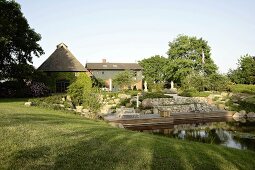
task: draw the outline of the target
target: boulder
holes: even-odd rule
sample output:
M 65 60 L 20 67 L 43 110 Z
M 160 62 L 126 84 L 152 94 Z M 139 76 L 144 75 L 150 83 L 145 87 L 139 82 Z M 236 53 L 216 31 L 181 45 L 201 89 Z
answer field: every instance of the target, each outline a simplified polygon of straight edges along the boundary
M 246 123 L 246 119 L 243 117 L 233 117 L 234 120 L 242 123 Z
M 218 109 L 223 110 L 224 110 L 225 106 L 224 104 L 219 104 L 218 107 Z
M 223 93 L 222 91 L 221 96 L 224 97 L 228 96 L 228 93 L 224 92 Z
M 117 104 L 121 103 L 120 102 L 120 99 L 116 98 L 118 99 L 114 99 L 114 103 Z
M 239 111 L 241 112 L 236 112 L 233 116 L 233 118 L 244 118 L 246 115 L 246 113 Z
M 108 104 L 114 104 L 115 103 L 114 100 L 110 100 L 109 99 Z
M 67 95 L 66 100 L 70 102 L 72 101 L 71 98 L 71 96 Z
M 152 111 L 151 110 L 147 110 L 146 109 L 145 114 L 152 114 Z
M 85 113 L 89 113 L 89 109 L 82 109 L 82 112 Z
M 245 110 L 241 110 L 241 111 L 238 112 L 245 115 L 246 113 L 246 111 Z
M 62 108 L 65 108 L 64 104 L 60 104 L 58 105 Z
M 32 102 L 25 102 L 25 104 L 24 105 L 28 107 L 32 106 L 33 105 Z
M 83 106 L 76 106 L 76 112 L 77 112 L 81 113 L 83 109 Z
M 153 109 L 153 114 L 159 114 L 159 110 L 156 108 Z
M 142 107 L 146 108 L 149 107 L 153 107 L 153 104 L 151 100 L 149 99 L 144 99 L 142 102 Z
M 255 113 L 254 112 L 250 112 L 247 114 L 247 118 L 255 118 Z
M 118 98 L 122 99 L 126 99 L 131 98 L 131 95 L 122 94 L 118 94 Z

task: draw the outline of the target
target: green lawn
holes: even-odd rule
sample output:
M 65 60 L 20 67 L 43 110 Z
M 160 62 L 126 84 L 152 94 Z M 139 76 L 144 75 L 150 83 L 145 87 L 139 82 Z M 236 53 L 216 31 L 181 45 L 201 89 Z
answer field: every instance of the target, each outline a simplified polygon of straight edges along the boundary
M 23 100 L 5 100 L 1 99 L 0 104 L 0 169 L 225 169 L 255 169 L 255 152 L 238 150 L 215 145 L 205 144 L 174 139 L 120 129 L 114 128 L 103 122 L 88 120 L 74 114 L 34 107 L 25 107 Z

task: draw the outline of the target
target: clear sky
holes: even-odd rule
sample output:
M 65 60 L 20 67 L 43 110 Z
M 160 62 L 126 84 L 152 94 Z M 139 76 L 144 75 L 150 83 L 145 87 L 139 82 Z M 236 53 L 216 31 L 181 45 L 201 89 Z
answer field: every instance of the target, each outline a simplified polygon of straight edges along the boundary
M 56 49 L 56 45 L 63 42 L 67 45 L 70 50 L 82 64 L 89 62 L 100 62 L 104 58 L 111 62 L 134 62 L 157 54 L 165 56 L 168 49 L 168 42 L 171 41 L 180 34 L 201 37 L 206 40 L 211 47 L 212 57 L 222 73 L 227 72 L 229 68 L 235 68 L 238 59 L 241 55 L 248 54 L 255 55 L 255 0 L 161 0 L 16 0 L 21 6 L 22 10 L 30 25 L 37 32 L 41 34 L 42 39 L 40 43 L 46 54 L 33 60 L 36 68 Z

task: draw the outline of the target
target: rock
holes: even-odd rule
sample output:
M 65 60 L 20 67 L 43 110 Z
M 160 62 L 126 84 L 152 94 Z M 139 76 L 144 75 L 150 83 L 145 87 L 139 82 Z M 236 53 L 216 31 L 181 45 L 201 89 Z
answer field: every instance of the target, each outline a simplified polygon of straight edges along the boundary
M 58 105 L 62 108 L 65 108 L 64 104 L 60 104 Z
M 25 104 L 24 105 L 28 107 L 32 106 L 33 105 L 32 102 L 25 102 Z
M 247 115 L 243 112 L 236 112 L 233 116 L 233 118 L 243 118 Z
M 127 95 L 125 94 L 120 94 L 122 93 L 118 94 L 118 98 L 122 99 L 126 99 L 127 97 Z
M 231 94 L 230 92 L 228 96 L 230 97 L 234 96 L 233 95 L 232 91 Z
M 228 93 L 224 92 L 223 93 L 222 91 L 221 96 L 224 97 L 228 96 Z
M 132 107 L 132 104 L 130 103 L 126 103 L 126 107 L 129 107 L 127 108 Z
M 110 104 L 114 104 L 115 103 L 114 100 L 109 100 L 108 104 L 109 103 Z
M 70 102 L 72 101 L 71 98 L 71 96 L 67 95 L 66 100 Z
M 152 101 L 149 99 L 144 99 L 142 102 L 142 107 L 146 108 L 151 107 L 152 107 Z
M 246 111 L 245 110 L 241 110 L 241 111 L 238 112 L 245 115 L 246 113 Z
M 120 102 L 120 99 L 116 98 L 118 99 L 114 99 L 114 103 L 117 104 L 121 103 Z
M 77 112 L 81 113 L 83 109 L 83 106 L 76 106 L 76 112 Z
M 89 113 L 89 109 L 82 109 L 82 112 L 85 113 Z
M 159 110 L 156 108 L 153 109 L 153 114 L 159 114 Z
M 224 104 L 219 104 L 218 107 L 220 110 L 224 110 L 225 106 Z
M 147 110 L 146 109 L 145 114 L 152 114 L 152 111 L 151 110 Z
M 246 119 L 243 117 L 233 117 L 234 120 L 242 123 L 246 123 Z
M 64 102 L 65 100 L 64 96 L 63 98 L 60 99 Z
M 255 113 L 254 112 L 250 112 L 247 114 L 247 118 L 255 118 Z

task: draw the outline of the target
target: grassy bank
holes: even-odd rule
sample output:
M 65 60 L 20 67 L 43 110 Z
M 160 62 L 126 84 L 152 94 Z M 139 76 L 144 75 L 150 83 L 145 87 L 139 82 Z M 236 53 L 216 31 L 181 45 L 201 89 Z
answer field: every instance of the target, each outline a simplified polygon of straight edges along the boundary
M 0 169 L 247 169 L 255 169 L 255 152 L 238 150 L 214 145 L 185 141 L 147 134 L 114 128 L 103 122 L 88 120 L 72 114 L 59 111 L 50 110 L 34 107 L 25 108 L 23 101 L 9 100 L 0 100 Z

